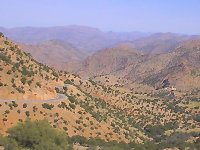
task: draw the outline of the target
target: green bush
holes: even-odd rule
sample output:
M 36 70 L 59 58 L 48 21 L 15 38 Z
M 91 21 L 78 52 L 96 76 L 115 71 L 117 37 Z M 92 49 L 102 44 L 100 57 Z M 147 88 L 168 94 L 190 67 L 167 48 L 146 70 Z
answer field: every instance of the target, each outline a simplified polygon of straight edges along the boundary
M 63 82 L 66 84 L 74 84 L 68 79 L 67 79 Z
M 22 77 L 24 78 L 21 78 L 21 81 L 24 85 L 26 82 L 26 78 Z
M 4 55 L 6 54 L 0 53 L 0 60 L 1 60 L 7 63 L 11 63 L 11 57 Z
M 25 112 L 25 113 L 28 118 L 30 116 L 30 112 L 28 111 Z
M 8 70 L 7 74 L 10 75 L 11 74 L 11 70 Z
M 19 150 L 18 145 L 16 141 L 10 138 L 6 137 L 4 137 L 0 136 L 0 145 L 4 147 L 5 150 Z
M 44 120 L 40 121 L 33 121 L 27 120 L 23 123 L 18 123 L 18 125 L 7 130 L 9 135 L 8 138 L 12 140 L 17 142 L 13 142 L 17 148 L 17 146 L 24 148 L 27 148 L 33 150 L 71 150 L 71 148 L 68 142 L 66 134 L 57 130 L 53 128 L 49 125 L 48 121 Z M 9 144 L 10 146 L 11 142 L 8 142 Z
M 16 89 L 19 93 L 23 93 L 24 95 L 25 92 L 22 88 L 18 87 L 16 87 Z
M 41 84 L 38 82 L 37 81 L 36 85 L 41 88 Z
M 43 105 L 42 103 L 42 106 L 43 108 L 51 110 L 54 106 L 53 104 L 44 103 Z
M 76 107 L 76 105 L 69 103 L 69 106 L 73 109 L 77 108 Z

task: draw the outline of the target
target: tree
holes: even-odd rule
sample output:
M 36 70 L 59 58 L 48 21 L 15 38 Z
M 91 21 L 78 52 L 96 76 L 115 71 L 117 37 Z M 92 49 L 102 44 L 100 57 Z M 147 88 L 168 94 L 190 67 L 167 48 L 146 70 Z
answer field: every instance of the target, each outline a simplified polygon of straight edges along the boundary
M 16 141 L 20 147 L 26 148 L 34 150 L 48 149 L 49 150 L 67 150 L 71 149 L 67 139 L 68 139 L 67 135 L 63 132 L 57 130 L 51 127 L 47 120 L 44 120 L 36 121 L 27 120 L 23 123 L 18 123 L 18 125 L 9 129 L 8 128 L 9 139 L 12 139 Z
M 19 150 L 18 147 L 18 145 L 16 141 L 7 137 L 4 137 L 0 136 L 0 145 L 4 147 L 5 150 Z

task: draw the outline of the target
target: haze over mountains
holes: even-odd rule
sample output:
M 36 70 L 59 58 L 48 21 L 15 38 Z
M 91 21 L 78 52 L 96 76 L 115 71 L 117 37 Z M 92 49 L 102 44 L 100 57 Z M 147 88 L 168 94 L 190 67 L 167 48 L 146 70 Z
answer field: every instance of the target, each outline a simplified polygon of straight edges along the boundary
M 35 28 L 31 27 L 17 28 L 5 29 L 7 28 L 0 28 L 0 31 L 4 32 L 8 37 L 15 41 L 19 42 L 19 43 L 25 51 L 32 54 L 34 59 L 38 60 L 38 61 L 55 68 L 59 70 L 60 69 L 75 70 L 68 67 L 71 65 L 76 66 L 77 62 L 81 62 L 89 56 L 103 49 L 111 47 L 120 47 L 123 49 L 131 48 L 136 49 L 145 53 L 146 54 L 152 53 L 155 54 L 167 53 L 173 50 L 184 42 L 188 40 L 198 39 L 200 36 L 196 35 L 183 35 L 171 33 L 157 33 L 153 34 L 140 32 L 122 33 L 108 32 L 106 33 L 94 28 L 82 26 L 68 26 L 66 27 Z
M 155 33 L 157 34 L 153 34 L 147 37 L 141 38 L 134 41 L 127 41 L 119 43 L 118 45 L 128 47 L 137 49 L 142 51 L 146 53 L 165 53 L 169 52 L 173 50 L 177 47 L 179 46 L 184 42 L 188 40 L 191 40 L 200 38 L 200 36 L 198 35 L 183 35 L 171 33 Z
M 95 52 L 95 51 L 109 47 L 121 41 L 125 41 L 127 40 L 132 41 L 137 39 L 143 37 L 150 35 L 150 33 L 137 32 L 123 33 L 107 32 L 103 32 L 95 28 L 88 27 L 84 26 L 80 26 L 72 25 L 73 26 L 59 27 L 39 28 L 29 27 L 13 28 L 9 29 L 5 28 L 0 28 L 1 33 L 2 32 L 8 37 L 12 40 L 16 42 L 21 42 L 28 43 L 30 44 L 43 42 L 55 39 L 63 40 L 68 42 L 70 43 L 77 48 L 81 50 L 83 50 L 87 52 Z

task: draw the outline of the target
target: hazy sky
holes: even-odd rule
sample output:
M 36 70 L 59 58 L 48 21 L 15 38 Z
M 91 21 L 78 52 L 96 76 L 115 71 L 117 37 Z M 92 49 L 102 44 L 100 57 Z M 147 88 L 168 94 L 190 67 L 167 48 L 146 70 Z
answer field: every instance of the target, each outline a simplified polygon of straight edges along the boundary
M 82 25 L 94 27 L 98 28 L 104 31 L 134 31 L 157 32 L 170 32 L 194 34 L 200 33 L 200 0 L 0 0 L 0 26 L 7 27 L 17 27 L 26 26 L 41 27 L 75 25 Z

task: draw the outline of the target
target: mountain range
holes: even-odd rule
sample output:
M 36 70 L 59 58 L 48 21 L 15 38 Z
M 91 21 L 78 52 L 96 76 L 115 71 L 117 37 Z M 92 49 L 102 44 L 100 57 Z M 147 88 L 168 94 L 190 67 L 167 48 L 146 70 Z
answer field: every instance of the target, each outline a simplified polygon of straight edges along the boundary
M 55 140 L 61 146 L 59 135 L 65 140 L 70 142 L 75 148 L 86 149 L 120 149 L 124 150 L 139 149 L 190 149 L 198 149 L 200 143 L 199 132 L 199 121 L 200 107 L 199 103 L 200 93 L 200 39 L 181 40 L 180 44 L 176 45 L 173 50 L 165 50 L 161 53 L 146 52 L 127 46 L 117 44 L 99 51 L 93 53 L 79 49 L 70 43 L 59 39 L 32 44 L 19 43 L 23 48 L 16 44 L 0 33 L 0 126 L 1 130 L 0 143 L 1 148 L 6 148 L 14 143 L 16 149 L 30 149 L 30 145 L 28 141 L 35 141 L 41 134 L 38 129 L 30 123 L 30 120 L 48 120 L 50 125 L 60 131 Z M 41 129 L 44 129 L 43 135 L 47 135 L 44 124 L 41 126 L 35 125 Z M 64 71 L 58 71 L 47 66 L 59 67 Z M 23 129 L 27 122 L 30 126 L 28 131 Z M 52 131 L 47 133 L 52 136 Z M 18 136 L 23 142 L 19 142 Z M 25 137 L 32 137 L 27 140 Z M 38 149 L 47 149 L 42 147 Z M 26 136 L 23 136 L 22 131 Z M 44 142 L 44 145 L 49 145 Z
M 150 35 L 150 33 L 138 32 L 127 32 L 122 33 L 110 32 L 103 32 L 95 28 L 94 28 L 83 26 L 71 25 L 73 26 L 59 27 L 49 27 L 43 28 L 29 27 L 9 28 L 11 29 L 5 28 L 0 27 L 0 32 L 3 32 L 7 37 L 16 42 L 21 42 L 29 44 L 33 44 L 57 39 L 66 41 L 70 43 L 77 48 L 86 52 L 95 52 L 101 49 L 103 49 L 111 46 L 121 41 L 125 41 L 127 40 L 132 41 L 137 39 L 143 37 Z
M 119 52 L 120 47 L 122 49 L 137 49 L 145 54 L 158 54 L 168 53 L 172 51 L 188 40 L 194 40 L 199 38 L 200 36 L 196 35 L 183 35 L 171 33 L 156 33 L 154 34 L 138 32 L 127 33 L 103 32 L 97 29 L 83 26 L 69 26 L 65 27 L 38 28 L 27 27 L 25 28 L 11 28 L 13 29 L 0 28 L 0 31 L 4 31 L 7 36 L 13 40 L 18 42 L 25 52 L 31 53 L 34 59 L 47 65 L 53 67 L 58 70 L 63 69 L 61 70 L 75 71 L 83 65 L 88 64 L 90 59 L 94 58 L 99 54 L 103 54 L 98 52 L 105 48 L 110 49 L 109 52 L 113 48 Z M 110 71 L 100 70 L 94 67 L 96 70 L 108 73 L 115 67 L 110 64 L 111 69 Z M 112 64 L 118 65 L 117 70 L 121 67 L 125 67 L 125 64 L 119 66 L 120 62 Z M 115 54 L 118 61 L 117 55 L 120 57 L 126 57 L 119 54 Z M 88 73 L 92 74 L 95 72 L 90 69 Z M 93 55 L 94 53 L 94 57 L 88 57 Z M 154 57 L 151 55 L 147 57 Z M 131 63 L 130 59 L 128 63 Z M 132 54 L 130 54 L 130 58 Z
M 175 87 L 180 90 L 186 90 L 199 87 L 199 80 L 200 82 L 199 74 L 200 68 L 199 63 L 200 53 L 200 40 L 192 40 L 183 43 L 172 51 L 167 53 L 161 54 L 146 54 L 134 49 L 125 47 L 119 46 L 114 47 L 99 51 L 78 64 L 69 66 L 69 70 L 80 75 L 84 77 L 92 77 L 112 74 L 119 77 L 128 79 L 133 82 L 151 85 L 157 89 L 159 88 L 163 88 L 170 85 Z M 164 83 L 167 82 L 167 85 Z
M 153 53 L 157 54 L 170 52 L 171 51 L 175 49 L 176 47 L 180 46 L 183 42 L 200 38 L 200 36 L 198 35 L 183 35 L 172 33 L 157 33 L 150 35 L 151 36 L 141 38 L 134 41 L 127 41 L 121 42 L 116 45 L 120 46 L 124 46 L 140 50 L 145 53 Z

